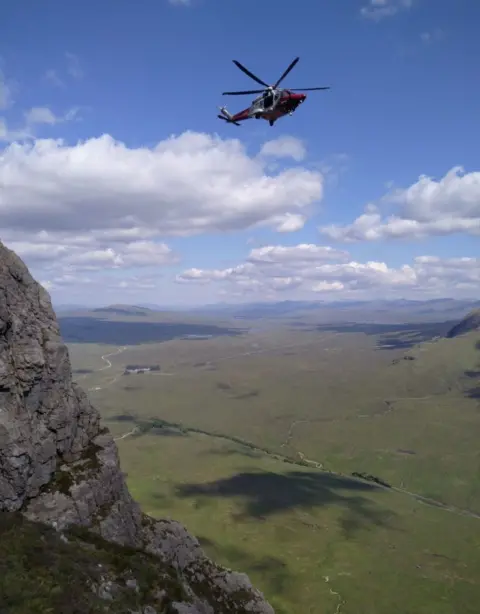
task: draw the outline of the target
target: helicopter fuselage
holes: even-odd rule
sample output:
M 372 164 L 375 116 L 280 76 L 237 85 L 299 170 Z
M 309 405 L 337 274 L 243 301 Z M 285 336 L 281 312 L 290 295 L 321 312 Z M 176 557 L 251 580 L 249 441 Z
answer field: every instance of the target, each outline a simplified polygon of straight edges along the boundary
M 307 96 L 304 91 L 323 90 L 329 89 L 329 86 L 325 87 L 314 87 L 290 89 L 284 88 L 279 88 L 279 84 L 289 73 L 299 60 L 298 56 L 291 63 L 274 85 L 269 85 L 260 79 L 241 64 L 237 60 L 233 60 L 234 64 L 243 72 L 252 79 L 267 89 L 261 90 L 254 90 L 232 91 L 223 92 L 223 95 L 238 95 L 261 94 L 254 99 L 249 107 L 233 115 L 227 111 L 225 106 L 220 107 L 221 114 L 216 117 L 230 123 L 240 126 L 240 122 L 252 118 L 268 120 L 272 127 L 277 119 L 286 115 L 292 115 L 299 105 L 303 103 Z
M 235 121 L 240 121 L 252 118 L 262 119 L 273 122 L 283 116 L 293 113 L 300 104 L 304 102 L 306 98 L 306 94 L 300 93 L 294 93 L 284 89 L 276 89 L 257 97 L 249 107 L 233 115 L 232 118 Z

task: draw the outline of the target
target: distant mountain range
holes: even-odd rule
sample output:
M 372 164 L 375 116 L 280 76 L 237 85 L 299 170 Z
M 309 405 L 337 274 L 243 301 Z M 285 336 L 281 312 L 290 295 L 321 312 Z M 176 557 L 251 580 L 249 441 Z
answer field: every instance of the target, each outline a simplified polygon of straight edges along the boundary
M 442 319 L 462 318 L 468 311 L 480 307 L 480 300 L 433 299 L 429 300 L 414 300 L 400 299 L 398 300 L 349 301 L 324 302 L 318 301 L 284 301 L 272 303 L 255 303 L 243 305 L 213 305 L 191 309 L 192 313 L 210 315 L 215 314 L 248 320 L 286 318 L 318 318 L 322 320 L 339 321 L 428 321 Z
M 398 299 L 400 300 L 346 301 L 325 302 L 321 301 L 296 301 L 290 300 L 275 302 L 262 302 L 243 304 L 220 303 L 202 306 L 188 307 L 161 306 L 154 304 L 125 305 L 121 304 L 95 307 L 89 307 L 75 304 L 69 305 L 55 305 L 55 313 L 63 315 L 68 313 L 77 316 L 88 313 L 90 316 L 103 315 L 143 317 L 156 314 L 177 314 L 176 319 L 182 314 L 210 318 L 215 317 L 251 320 L 269 320 L 282 319 L 310 321 L 314 319 L 320 322 L 422 322 L 458 319 L 462 318 L 469 312 L 480 307 L 480 300 L 472 299 L 461 300 L 447 298 L 443 299 L 419 300 Z

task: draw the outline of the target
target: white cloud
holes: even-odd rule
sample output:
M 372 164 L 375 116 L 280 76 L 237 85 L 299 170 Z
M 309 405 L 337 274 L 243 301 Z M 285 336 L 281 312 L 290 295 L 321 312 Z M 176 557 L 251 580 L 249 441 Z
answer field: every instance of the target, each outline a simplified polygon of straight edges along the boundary
M 304 296 L 336 296 L 364 298 L 406 296 L 457 296 L 462 293 L 469 295 L 478 293 L 480 282 L 480 258 L 462 258 L 446 259 L 430 256 L 417 257 L 412 263 L 395 268 L 390 267 L 384 262 L 368 261 L 363 263 L 353 260 L 347 252 L 339 251 L 327 246 L 301 244 L 296 246 L 270 246 L 253 249 L 245 262 L 235 267 L 209 270 L 189 269 L 178 275 L 176 281 L 183 284 L 221 284 L 221 288 L 229 293 L 257 293 L 258 297 L 275 295 L 292 289 Z
M 276 230 L 281 233 L 295 232 L 303 228 L 307 220 L 306 216 L 299 214 L 286 213 L 272 218 L 272 222 Z
M 375 21 L 379 21 L 384 18 L 392 16 L 403 10 L 406 10 L 411 8 L 413 4 L 413 0 L 369 0 L 367 4 L 360 9 L 361 15 Z
M 62 116 L 57 116 L 49 107 L 33 107 L 25 113 L 25 119 L 27 126 L 32 126 L 36 124 L 44 124 L 53 125 L 76 119 L 78 114 L 78 108 L 73 108 L 68 111 Z
M 43 273 L 47 271 L 70 273 L 80 271 L 104 271 L 110 269 L 127 269 L 133 267 L 146 267 L 163 266 L 178 262 L 179 257 L 166 244 L 143 239 L 127 241 L 121 235 L 116 242 L 114 233 L 98 234 L 87 234 L 74 237 L 52 233 L 39 233 L 35 235 L 29 235 L 29 241 L 22 240 L 11 235 L 11 239 L 4 242 L 13 250 L 31 267 L 36 268 L 40 267 Z
M 163 281 L 161 275 L 124 275 L 120 278 L 104 275 L 87 275 L 75 272 L 54 275 L 49 278 L 39 278 L 39 282 L 49 292 L 53 294 L 63 293 L 67 298 L 76 297 L 88 303 L 94 302 L 98 304 L 114 296 L 119 300 L 127 294 L 128 300 L 137 301 L 139 292 L 148 293 L 157 293 Z
M 0 117 L 0 142 L 5 142 L 9 143 L 26 141 L 35 139 L 35 127 L 39 125 L 44 125 L 51 126 L 62 123 L 79 119 L 78 114 L 79 108 L 73 108 L 68 111 L 62 116 L 57 116 L 52 110 L 47 107 L 33 107 L 24 113 L 24 124 L 20 127 L 14 129 L 10 128 L 5 118 Z
M 56 123 L 57 119 L 53 112 L 49 108 L 45 107 L 34 107 L 25 113 L 25 117 L 27 124 L 43 123 L 52 125 Z
M 281 232 L 292 232 L 302 227 L 313 204 L 322 198 L 323 180 L 321 173 L 298 168 L 268 175 L 264 158 L 248 156 L 242 144 L 237 139 L 225 140 L 204 134 L 188 132 L 176 137 L 171 137 L 151 148 L 130 148 L 106 135 L 70 146 L 58 140 L 38 139 L 26 144 L 14 143 L 5 148 L 0 157 L 0 230 L 3 242 L 23 258 L 36 277 L 57 294 L 67 287 L 74 293 L 83 287 L 100 295 L 136 288 L 154 292 L 155 284 L 159 283 L 158 270 L 179 263 L 179 256 L 163 241 L 166 236 L 187 236 L 209 232 L 222 232 L 267 226 Z M 242 273 L 241 267 L 236 274 L 243 291 L 256 289 L 260 283 Z M 53 122 L 55 117 L 44 110 L 29 115 L 30 121 Z M 271 282 L 272 287 L 293 288 L 297 281 L 283 276 Z M 252 258 L 268 258 L 263 252 L 253 250 Z
M 397 207 L 397 213 L 383 218 L 379 209 L 368 205 L 364 213 L 351 224 L 346 226 L 329 225 L 319 229 L 322 234 L 332 239 L 350 242 L 366 240 L 370 241 L 391 238 L 405 239 L 410 238 L 418 239 L 433 235 L 446 235 L 456 233 L 480 235 L 480 171 L 465 173 L 462 167 L 453 167 L 440 181 L 426 176 L 421 176 L 418 181 L 408 188 L 394 190 L 386 195 L 381 201 Z
M 31 144 L 12 144 L 4 150 L 0 159 L 0 227 L 27 232 L 62 232 L 73 236 L 93 231 L 154 232 L 158 235 L 187 236 L 206 232 L 240 230 L 265 225 L 283 231 L 299 229 L 311 205 L 323 197 L 323 178 L 321 173 L 298 168 L 286 170 L 275 175 L 266 175 L 263 159 L 249 157 L 240 141 L 233 139 L 225 140 L 202 133 L 186 132 L 160 142 L 153 148 L 131 148 L 107 135 L 70 146 L 60 140 L 40 139 Z
M 11 129 L 8 124 L 5 118 L 0 117 L 0 142 L 10 143 L 14 141 L 24 141 L 22 140 L 33 138 L 33 134 L 28 126 L 23 127 L 18 129 Z
M 306 150 L 302 140 L 289 136 L 283 136 L 267 142 L 263 145 L 260 151 L 260 156 L 263 156 L 277 158 L 291 158 L 298 162 L 302 161 L 306 155 Z
M 349 256 L 348 252 L 336 249 L 329 246 L 320 246 L 312 244 L 301 244 L 294 246 L 268 246 L 252 249 L 248 257 L 248 261 L 256 264 L 287 264 L 292 267 L 299 266 L 304 266 L 310 263 L 317 263 L 332 261 L 346 261 Z

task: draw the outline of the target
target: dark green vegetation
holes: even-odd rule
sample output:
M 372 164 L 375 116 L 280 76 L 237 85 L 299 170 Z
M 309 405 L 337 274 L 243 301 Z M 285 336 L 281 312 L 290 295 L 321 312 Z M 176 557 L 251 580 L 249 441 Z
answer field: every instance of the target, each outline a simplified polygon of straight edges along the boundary
M 150 604 L 160 612 L 168 614 L 171 601 L 185 599 L 183 588 L 174 569 L 161 563 L 158 558 L 141 551 L 112 544 L 85 530 L 75 527 L 65 532 L 63 538 L 59 533 L 43 524 L 30 522 L 20 515 L 1 512 L 0 517 L 0 612 L 7 614 L 55 614 L 59 613 L 80 614 L 108 613 L 128 614 Z M 164 589 L 168 594 L 168 599 L 160 594 Z
M 174 340 L 130 347 L 109 358 L 113 367 L 85 376 L 83 386 L 95 389 L 88 393 L 116 437 L 130 489 L 146 513 L 159 517 L 170 516 L 184 522 L 217 561 L 248 573 L 280 614 L 426 614 L 477 613 L 480 596 L 480 458 L 478 450 L 480 363 L 480 333 L 445 339 L 452 322 L 399 325 L 324 324 L 304 318 L 293 327 L 291 320 L 253 328 L 253 322 L 241 321 L 248 333 L 197 340 Z M 100 356 L 116 351 L 114 346 L 72 345 L 73 366 L 86 368 L 85 349 L 92 368 L 106 367 Z M 161 371 L 132 379 L 120 377 L 126 364 L 161 364 Z
M 86 343 L 115 344 L 137 344 L 159 342 L 184 337 L 188 335 L 235 335 L 240 333 L 236 330 L 205 324 L 187 324 L 167 322 L 157 322 L 153 321 L 138 323 L 139 322 L 119 321 L 89 317 L 66 317 L 59 317 L 59 323 L 63 339 L 67 343 L 79 342 Z

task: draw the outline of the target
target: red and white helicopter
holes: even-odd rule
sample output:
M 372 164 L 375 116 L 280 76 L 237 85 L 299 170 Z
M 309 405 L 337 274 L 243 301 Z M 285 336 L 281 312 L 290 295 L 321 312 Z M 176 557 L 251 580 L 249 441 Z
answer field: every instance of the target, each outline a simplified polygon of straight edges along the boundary
M 240 121 L 252 118 L 268 120 L 271 127 L 281 117 L 287 115 L 293 115 L 298 106 L 304 102 L 307 96 L 303 92 L 306 91 L 323 90 L 330 89 L 330 87 L 283 89 L 278 87 L 299 60 L 298 56 L 291 63 L 274 85 L 270 86 L 256 76 L 243 66 L 237 60 L 233 60 L 234 64 L 247 75 L 258 83 L 265 86 L 266 90 L 253 90 L 243 91 L 223 92 L 223 95 L 240 95 L 261 94 L 252 103 L 249 107 L 233 115 L 228 112 L 225 106 L 219 107 L 221 112 L 217 117 L 231 124 L 240 125 Z M 300 89 L 304 91 L 297 93 L 296 94 Z

